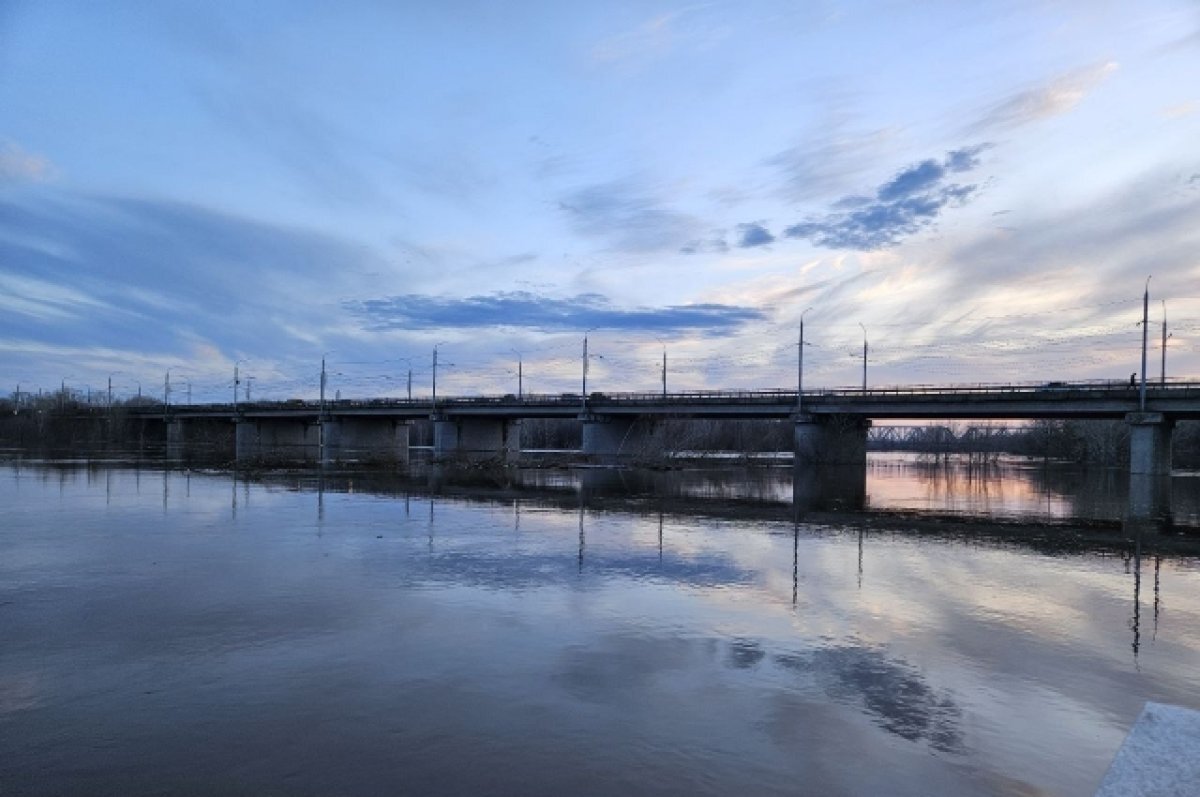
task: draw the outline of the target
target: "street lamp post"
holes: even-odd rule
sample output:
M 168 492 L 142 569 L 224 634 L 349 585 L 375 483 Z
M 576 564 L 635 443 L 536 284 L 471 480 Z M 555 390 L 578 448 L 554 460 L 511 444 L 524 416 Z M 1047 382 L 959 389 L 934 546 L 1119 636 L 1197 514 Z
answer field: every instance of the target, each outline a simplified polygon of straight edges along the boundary
M 240 378 L 239 365 L 247 360 L 244 359 L 235 360 L 234 368 L 233 391 L 233 409 L 236 414 L 238 407 L 238 389 L 240 385 Z
M 802 412 L 803 367 L 804 337 L 804 315 L 812 309 L 811 305 L 801 313 L 799 325 L 798 346 L 797 398 L 796 410 L 798 415 Z
M 515 349 L 510 349 L 511 352 L 517 354 L 518 358 L 518 369 L 517 373 L 518 377 L 518 399 L 523 399 L 523 353 Z
M 325 398 L 327 381 L 326 358 L 323 354 L 321 362 L 321 368 L 319 386 L 319 412 L 322 419 L 325 414 Z
M 581 404 L 582 412 L 586 413 L 587 409 L 587 379 L 589 367 L 588 340 L 588 334 L 599 327 L 593 327 L 585 331 L 583 339 L 582 358 L 582 383 Z
M 1162 320 L 1161 364 L 1160 385 L 1165 387 L 1166 374 L 1165 369 L 1167 342 L 1169 338 L 1173 337 L 1173 334 L 1168 334 L 1167 327 L 1167 320 L 1165 300 L 1162 300 L 1163 315 Z
M 583 338 L 582 357 L 582 375 L 581 400 L 582 410 L 586 412 L 587 381 L 588 367 L 588 335 L 586 331 Z
M 867 373 L 868 351 L 868 344 L 865 326 L 861 321 L 858 325 L 862 328 L 864 337 L 863 346 L 862 386 L 862 390 L 865 394 L 867 390 Z
M 1144 413 L 1146 404 L 1146 374 L 1147 352 L 1148 324 L 1148 285 L 1152 275 L 1147 277 L 1145 285 L 1143 300 L 1143 318 L 1142 323 L 1143 335 L 1141 357 L 1141 379 L 1139 393 L 1139 409 Z
M 662 362 L 661 371 L 662 393 L 663 398 L 665 399 L 667 395 L 667 355 L 666 342 L 656 336 L 655 337 L 662 347 Z

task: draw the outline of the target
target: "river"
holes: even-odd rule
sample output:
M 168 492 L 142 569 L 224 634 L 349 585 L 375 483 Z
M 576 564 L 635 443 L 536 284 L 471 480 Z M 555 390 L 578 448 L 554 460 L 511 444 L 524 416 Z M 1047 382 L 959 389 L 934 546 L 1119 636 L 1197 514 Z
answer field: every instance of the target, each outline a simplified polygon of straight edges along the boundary
M 740 467 L 664 472 L 585 470 L 474 471 L 465 477 L 431 470 L 414 477 L 297 471 L 254 475 L 97 463 L 7 462 L 0 470 L 0 792 L 7 794 L 278 794 L 282 795 L 523 794 L 1091 795 L 1145 700 L 1200 707 L 1200 548 L 1194 534 L 1135 534 L 1122 527 L 1122 477 L 1021 460 L 973 463 L 874 453 L 865 478 L 807 512 L 791 503 L 799 482 L 788 468 Z M 1173 516 L 1183 527 L 1197 525 L 1195 478 L 1173 485 Z

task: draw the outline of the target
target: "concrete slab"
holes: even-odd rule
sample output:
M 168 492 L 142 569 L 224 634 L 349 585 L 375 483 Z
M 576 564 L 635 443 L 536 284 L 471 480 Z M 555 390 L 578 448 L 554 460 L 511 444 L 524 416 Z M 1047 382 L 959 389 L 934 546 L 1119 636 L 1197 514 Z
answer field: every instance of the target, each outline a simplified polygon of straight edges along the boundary
M 1147 702 L 1115 757 L 1095 797 L 1194 797 L 1200 794 L 1200 711 L 1176 706 Z

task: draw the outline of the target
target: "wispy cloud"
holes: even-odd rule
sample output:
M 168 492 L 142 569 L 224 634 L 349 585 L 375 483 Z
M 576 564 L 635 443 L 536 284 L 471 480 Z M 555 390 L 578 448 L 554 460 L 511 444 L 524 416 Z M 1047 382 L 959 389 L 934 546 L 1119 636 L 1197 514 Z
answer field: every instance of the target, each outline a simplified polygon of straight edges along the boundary
M 290 322 L 313 329 L 333 322 L 339 306 L 327 296 L 350 295 L 365 270 L 385 268 L 369 251 L 330 237 L 273 226 L 187 204 L 112 197 L 81 198 L 55 192 L 35 198 L 0 199 L 0 285 L 9 298 L 5 308 L 21 315 L 0 314 L 0 335 L 25 336 L 35 333 L 50 342 L 84 340 L 120 348 L 153 342 L 155 346 L 170 350 L 196 329 L 228 349 L 259 345 L 284 351 L 293 344 L 282 326 Z
M 874 196 L 846 196 L 834 204 L 835 211 L 822 218 L 798 223 L 785 229 L 784 235 L 791 238 L 807 239 L 821 247 L 867 251 L 886 248 L 932 224 L 944 208 L 965 202 L 978 190 L 978 185 L 949 182 L 951 175 L 969 172 L 979 165 L 979 156 L 990 145 L 984 144 L 952 151 L 941 160 L 929 159 L 907 167 L 877 189 Z
M 623 31 L 600 41 L 592 49 L 592 59 L 598 63 L 607 64 L 636 65 L 664 57 L 684 45 L 698 47 L 723 39 L 727 32 L 726 28 L 705 23 L 699 13 L 706 5 L 700 4 L 655 15 L 630 30 Z
M 767 159 L 765 165 L 779 171 L 783 178 L 781 193 L 785 198 L 796 202 L 824 199 L 845 191 L 866 171 L 890 135 L 889 131 L 881 130 L 865 133 L 846 132 L 842 123 L 836 122 L 823 132 L 810 137 Z
M 1118 64 L 1112 61 L 1076 70 L 1059 76 L 1045 84 L 1024 89 L 996 103 L 984 112 L 979 119 L 968 127 L 968 132 L 973 135 L 993 130 L 1007 130 L 1067 113 L 1075 109 L 1085 98 L 1118 69 Z
M 345 302 L 344 306 L 361 318 L 370 328 L 380 330 L 415 330 L 449 328 L 521 327 L 546 331 L 561 331 L 597 327 L 611 329 L 662 331 L 693 330 L 726 330 L 765 318 L 763 312 L 754 308 L 715 304 L 701 304 L 660 307 L 616 308 L 604 297 L 597 294 L 583 294 L 567 298 L 550 298 L 522 291 L 461 298 L 450 298 L 410 295 Z
M 55 173 L 54 167 L 47 158 L 26 151 L 13 141 L 0 141 L 0 184 L 19 182 L 38 182 L 50 179 Z
M 605 239 L 614 249 L 632 252 L 645 252 L 680 248 L 696 236 L 701 225 L 698 219 L 670 208 L 662 200 L 652 186 L 632 179 L 624 179 L 583 187 L 561 198 L 559 204 L 575 231 L 586 236 Z
M 681 247 L 679 251 L 683 254 L 714 253 L 723 254 L 728 252 L 730 248 L 726 240 L 724 230 L 714 230 L 709 237 L 690 240 Z

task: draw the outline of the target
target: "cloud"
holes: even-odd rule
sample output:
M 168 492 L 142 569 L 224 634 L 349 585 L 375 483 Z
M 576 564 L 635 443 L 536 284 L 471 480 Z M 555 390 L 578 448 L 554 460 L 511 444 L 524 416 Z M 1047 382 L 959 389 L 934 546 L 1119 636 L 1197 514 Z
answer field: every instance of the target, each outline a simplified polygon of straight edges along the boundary
M 644 21 L 635 28 L 615 34 L 597 43 L 592 49 L 591 55 L 594 61 L 600 64 L 620 64 L 626 66 L 639 66 L 668 55 L 680 48 L 702 48 L 713 44 L 728 36 L 729 27 L 705 23 L 700 12 L 704 9 L 704 5 L 695 5 L 659 14 Z
M 647 252 L 681 248 L 694 238 L 701 225 L 698 219 L 666 207 L 652 188 L 630 178 L 580 188 L 560 199 L 559 206 L 577 233 L 587 236 L 605 239 L 617 250 L 632 252 Z
M 385 193 L 374 169 L 367 168 L 362 161 L 362 154 L 347 143 L 353 141 L 337 123 L 273 91 L 255 88 L 251 83 L 238 92 L 221 92 L 197 89 L 195 93 L 198 100 L 220 126 L 238 135 L 265 156 L 281 164 L 311 195 L 331 204 L 347 206 L 364 206 L 383 202 Z M 417 186 L 430 191 L 442 189 L 435 182 L 441 178 L 448 182 L 447 190 L 460 190 L 465 179 L 458 174 L 465 168 L 457 162 L 443 170 L 431 164 L 415 162 L 406 178 Z
M 730 247 L 725 239 L 723 231 L 715 231 L 711 237 L 707 239 L 693 239 L 680 248 L 680 253 L 685 254 L 710 253 L 723 254 L 728 252 Z
M 847 190 L 854 180 L 864 173 L 888 136 L 888 131 L 876 131 L 864 134 L 849 134 L 842 132 L 840 124 L 835 124 L 825 135 L 813 137 L 767 159 L 765 164 L 782 172 L 784 180 L 781 190 L 782 195 L 793 202 L 827 198 Z
M 979 155 L 991 145 L 982 144 L 949 152 L 942 161 L 929 159 L 906 168 L 876 190 L 874 197 L 846 196 L 834 204 L 835 211 L 820 219 L 801 222 L 784 229 L 784 236 L 811 240 L 816 245 L 828 248 L 868 251 L 886 248 L 932 224 L 945 207 L 964 203 L 978 190 L 978 186 L 947 183 L 948 176 L 969 171 L 980 165 Z
M 386 267 L 367 250 L 332 237 L 270 225 L 184 203 L 109 197 L 81 198 L 56 192 L 32 198 L 0 200 L 0 284 L 6 295 L 6 313 L 0 315 L 0 336 L 27 338 L 61 344 L 82 341 L 118 349 L 146 347 L 165 353 L 191 345 L 189 336 L 203 336 L 225 350 L 258 349 L 289 356 L 298 345 L 286 331 L 286 325 L 317 331 L 334 322 L 341 308 L 327 297 L 351 295 L 362 272 Z
M 13 141 L 0 141 L 0 184 L 22 182 L 40 182 L 50 179 L 56 172 L 49 160 L 41 156 L 27 152 Z
M 741 248 L 750 248 L 767 245 L 774 242 L 776 238 L 760 223 L 759 222 L 738 224 L 739 239 L 737 245 Z
M 1070 112 L 1090 93 L 1119 68 L 1115 61 L 1076 70 L 1062 75 L 1044 85 L 1032 87 L 1018 92 L 996 103 L 968 128 L 969 133 L 974 134 L 994 130 L 1008 130 Z
M 644 22 L 635 28 L 612 36 L 598 43 L 592 50 L 593 59 L 600 62 L 620 61 L 632 58 L 656 57 L 667 53 L 671 48 L 675 35 L 673 24 L 679 15 L 679 11 L 660 14 Z
M 729 330 L 765 317 L 762 311 L 753 308 L 716 304 L 707 304 L 625 309 L 612 307 L 605 297 L 595 294 L 583 294 L 567 298 L 550 298 L 523 291 L 515 291 L 459 299 L 414 295 L 407 295 L 344 302 L 344 306 L 376 330 L 407 330 L 511 326 L 548 331 L 574 330 L 595 327 L 614 329 L 658 331 L 689 330 Z

